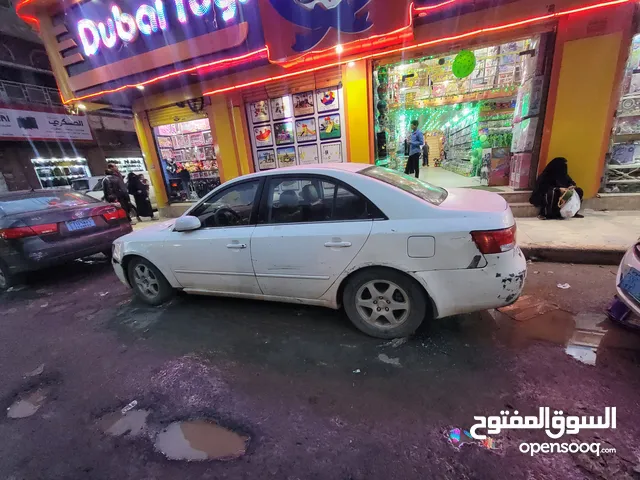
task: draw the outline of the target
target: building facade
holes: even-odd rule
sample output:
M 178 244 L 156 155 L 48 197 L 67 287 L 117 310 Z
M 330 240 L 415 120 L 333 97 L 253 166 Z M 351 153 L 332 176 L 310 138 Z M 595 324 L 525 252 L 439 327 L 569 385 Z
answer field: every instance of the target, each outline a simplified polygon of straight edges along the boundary
M 612 158 L 611 132 L 623 89 L 636 27 L 636 2 L 625 0 L 558 0 L 553 3 L 527 0 L 338 0 L 192 0 L 162 0 L 72 1 L 63 5 L 52 0 L 22 0 L 15 6 L 19 16 L 39 32 L 52 65 L 64 105 L 96 112 L 117 108 L 132 108 L 137 137 L 161 207 L 197 200 L 221 182 L 250 172 L 292 165 L 349 161 L 378 164 L 403 171 L 407 157 L 405 142 L 411 121 L 417 119 L 426 139 L 431 167 L 423 172 L 423 178 L 452 186 L 531 188 L 539 171 L 555 156 L 567 157 L 572 178 L 592 197 L 602 188 Z
M 44 46 L 36 33 L 17 16 L 11 4 L 6 2 L 0 5 L 0 13 L 3 19 L 0 32 L 0 190 L 16 190 L 36 188 L 69 187 L 74 180 L 95 175 L 104 175 L 107 159 L 138 159 L 140 168 L 145 168 L 133 125 L 131 108 L 112 108 L 97 115 L 87 115 L 73 105 L 64 105 Z

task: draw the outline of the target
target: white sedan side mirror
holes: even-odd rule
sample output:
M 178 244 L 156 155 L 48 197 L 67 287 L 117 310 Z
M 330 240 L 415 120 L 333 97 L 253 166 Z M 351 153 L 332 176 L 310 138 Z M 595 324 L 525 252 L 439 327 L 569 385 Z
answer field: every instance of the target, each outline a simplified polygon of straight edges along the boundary
M 197 217 L 191 216 L 182 216 L 177 218 L 174 225 L 174 231 L 181 232 L 193 231 L 198 229 L 202 226 L 201 222 Z

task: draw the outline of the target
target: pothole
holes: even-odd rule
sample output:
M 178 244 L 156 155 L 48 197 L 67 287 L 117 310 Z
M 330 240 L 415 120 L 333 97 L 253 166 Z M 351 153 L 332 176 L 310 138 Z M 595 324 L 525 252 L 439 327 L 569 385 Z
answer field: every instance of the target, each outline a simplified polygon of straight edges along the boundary
M 49 388 L 43 387 L 29 392 L 27 392 L 18 398 L 7 410 L 7 417 L 14 419 L 26 418 L 35 414 L 44 403 L 49 392 Z
M 142 410 L 130 410 L 124 413 L 120 411 L 110 413 L 100 418 L 98 422 L 99 428 L 106 434 L 113 436 L 121 436 L 127 434 L 134 437 L 145 433 L 147 426 L 147 418 L 151 411 L 140 409 Z
M 238 434 L 219 425 L 205 420 L 193 420 L 195 421 L 174 422 L 158 434 L 155 441 L 155 448 L 171 460 L 201 461 L 210 460 L 228 460 L 237 458 L 245 454 L 249 437 Z

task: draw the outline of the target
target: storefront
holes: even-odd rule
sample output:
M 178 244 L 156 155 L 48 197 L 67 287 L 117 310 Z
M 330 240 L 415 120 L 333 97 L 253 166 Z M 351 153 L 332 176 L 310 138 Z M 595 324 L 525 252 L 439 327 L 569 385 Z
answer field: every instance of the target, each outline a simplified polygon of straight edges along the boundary
M 612 92 L 621 81 L 636 4 L 630 0 L 557 0 L 552 7 L 527 0 L 370 1 L 200 0 L 189 2 L 158 0 L 151 6 L 135 0 L 76 2 L 64 9 L 54 0 L 23 0 L 15 7 L 22 18 L 41 32 L 65 102 L 95 112 L 108 105 L 131 105 L 145 164 L 161 207 L 197 200 L 220 183 L 246 173 L 294 165 L 336 162 L 364 162 L 403 170 L 406 162 L 404 142 L 411 120 L 417 119 L 428 143 L 430 164 L 421 177 L 446 186 L 529 189 L 538 172 L 555 156 L 568 157 L 572 176 L 583 186 L 588 197 L 595 194 L 600 184 L 612 115 L 618 100 Z
M 501 44 L 461 51 L 447 55 L 420 55 L 392 63 L 382 60 L 374 63 L 373 71 L 376 153 L 376 164 L 404 171 L 409 149 L 406 141 L 411 122 L 417 120 L 429 148 L 422 153 L 421 178 L 444 187 L 494 186 L 510 186 L 514 188 L 528 188 L 531 172 L 537 170 L 537 158 L 542 132 L 542 123 L 539 118 L 544 109 L 544 100 L 549 84 L 550 64 L 547 60 L 547 48 L 554 34 L 546 33 L 530 38 L 520 39 Z

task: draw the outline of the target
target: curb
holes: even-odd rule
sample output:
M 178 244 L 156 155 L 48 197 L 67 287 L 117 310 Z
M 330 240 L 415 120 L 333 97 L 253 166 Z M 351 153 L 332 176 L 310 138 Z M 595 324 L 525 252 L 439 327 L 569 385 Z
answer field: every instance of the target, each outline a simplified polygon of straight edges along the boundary
M 543 261 L 555 263 L 591 264 L 600 265 L 619 265 L 627 249 L 616 248 L 564 247 L 558 247 L 539 245 L 521 245 L 520 247 L 528 260 L 539 261 Z

